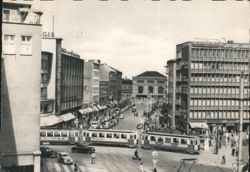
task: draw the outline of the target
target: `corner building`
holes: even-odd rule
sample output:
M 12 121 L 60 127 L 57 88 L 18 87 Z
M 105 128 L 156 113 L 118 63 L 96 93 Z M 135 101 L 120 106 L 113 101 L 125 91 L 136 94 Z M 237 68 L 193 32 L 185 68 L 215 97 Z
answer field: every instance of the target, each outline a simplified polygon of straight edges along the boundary
M 243 78 L 244 82 L 243 97 L 243 130 L 249 128 L 250 99 L 249 98 L 249 76 L 250 54 L 250 44 L 242 43 L 234 43 L 230 41 L 227 43 L 195 42 L 188 42 L 177 45 L 176 62 L 176 107 L 177 115 L 185 116 L 187 124 L 196 121 L 206 121 L 211 126 L 218 123 L 219 126 L 229 131 L 237 131 L 239 126 L 240 102 L 240 83 L 241 73 L 244 72 Z
M 2 11 L 3 16 L 2 21 L 3 35 L 1 65 L 1 170 L 11 172 L 25 171 L 26 172 L 40 172 L 40 140 L 39 136 L 40 124 L 40 80 L 41 58 L 41 31 L 40 17 L 43 12 L 31 10 L 31 5 L 25 4 L 3 2 Z

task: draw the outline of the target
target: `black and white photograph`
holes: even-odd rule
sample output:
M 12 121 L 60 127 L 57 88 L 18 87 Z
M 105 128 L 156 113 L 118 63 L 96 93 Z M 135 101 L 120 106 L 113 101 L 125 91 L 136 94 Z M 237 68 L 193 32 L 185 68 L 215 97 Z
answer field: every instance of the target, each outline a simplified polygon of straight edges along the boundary
M 249 172 L 250 93 L 250 0 L 245 0 L 2 0 L 1 92 L 0 139 L 0 172 Z

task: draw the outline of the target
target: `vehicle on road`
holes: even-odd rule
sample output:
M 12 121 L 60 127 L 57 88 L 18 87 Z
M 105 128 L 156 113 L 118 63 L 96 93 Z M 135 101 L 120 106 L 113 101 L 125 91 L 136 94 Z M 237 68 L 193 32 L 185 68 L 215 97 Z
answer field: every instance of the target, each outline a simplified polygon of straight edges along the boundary
M 186 135 L 176 134 L 164 133 L 148 132 L 142 134 L 142 148 L 149 149 L 158 149 L 171 151 L 178 152 L 182 152 L 192 154 L 199 154 L 200 144 L 200 138 L 196 136 Z
M 132 157 L 133 160 L 141 160 L 143 158 L 141 157 L 138 155 L 139 156 L 134 155 Z
M 136 112 L 136 106 L 134 106 L 133 105 L 132 110 L 133 113 Z
M 52 149 L 49 147 L 40 147 L 41 155 L 42 158 L 56 158 L 57 156 L 57 152 Z
M 122 119 L 124 119 L 124 115 L 122 114 L 120 114 L 119 118 Z
M 91 124 L 90 128 L 95 129 L 97 129 L 100 125 L 100 121 L 92 121 Z
M 60 162 L 64 164 L 70 165 L 73 164 L 73 159 L 69 156 L 67 152 L 60 152 L 60 154 L 59 152 L 57 156 L 58 162 Z
M 73 152 L 80 153 L 94 153 L 95 152 L 95 148 L 87 145 L 88 144 L 78 144 L 74 146 L 71 148 L 72 153 Z

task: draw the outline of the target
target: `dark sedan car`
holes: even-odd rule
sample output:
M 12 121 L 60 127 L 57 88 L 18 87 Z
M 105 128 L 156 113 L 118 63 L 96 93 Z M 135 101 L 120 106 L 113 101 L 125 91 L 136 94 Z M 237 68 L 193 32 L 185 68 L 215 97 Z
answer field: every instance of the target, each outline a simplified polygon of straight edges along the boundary
M 91 153 L 95 152 L 95 148 L 93 147 L 91 147 L 86 144 L 77 144 L 77 145 L 72 147 L 71 150 L 72 152 L 83 153 Z
M 56 158 L 57 156 L 57 152 L 56 152 L 52 149 L 49 147 L 40 147 L 41 155 L 41 157 L 46 158 Z

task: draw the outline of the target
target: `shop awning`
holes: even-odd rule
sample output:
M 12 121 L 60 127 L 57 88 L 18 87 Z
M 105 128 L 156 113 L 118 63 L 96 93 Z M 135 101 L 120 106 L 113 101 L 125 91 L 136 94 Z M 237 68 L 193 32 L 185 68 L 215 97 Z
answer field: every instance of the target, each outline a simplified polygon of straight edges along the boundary
M 62 122 L 64 121 L 55 115 L 50 115 L 48 116 L 41 116 L 40 119 L 40 126 L 42 127 L 51 126 L 57 124 L 61 122 Z
M 81 109 L 78 111 L 82 114 L 87 114 L 94 111 L 92 108 L 88 107 L 88 108 Z
M 208 123 L 202 122 L 189 122 L 189 123 L 192 129 L 193 128 L 200 128 L 209 129 L 208 125 L 206 124 Z
M 105 105 L 104 105 L 100 107 L 102 107 L 102 109 L 105 109 L 109 108 Z
M 98 113 L 99 109 L 95 106 L 91 107 L 95 110 L 93 111 L 97 111 Z
M 97 108 L 100 110 L 104 109 L 99 105 L 97 105 Z
M 72 113 L 66 113 L 68 114 L 64 114 L 59 117 L 64 121 L 68 121 L 76 118 Z

